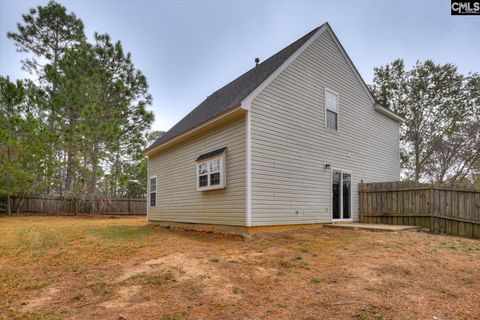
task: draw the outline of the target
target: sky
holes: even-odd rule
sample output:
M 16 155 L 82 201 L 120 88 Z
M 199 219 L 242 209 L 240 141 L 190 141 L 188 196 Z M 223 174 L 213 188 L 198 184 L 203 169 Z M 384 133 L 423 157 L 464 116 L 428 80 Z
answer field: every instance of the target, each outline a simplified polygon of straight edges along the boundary
M 432 59 L 438 63 L 452 63 L 458 66 L 460 73 L 480 72 L 480 16 L 450 16 L 450 0 L 415 1 L 405 0 L 398 1 L 362 0 L 339 1 L 223 0 L 194 1 L 116 0 L 58 0 L 84 21 L 86 35 L 91 38 L 94 32 L 107 33 L 115 40 L 120 40 L 125 50 L 131 52 L 135 65 L 146 75 L 154 101 L 150 108 L 155 114 L 154 130 L 167 130 L 212 93 L 254 66 L 256 57 L 264 60 L 321 24 L 328 21 L 366 83 L 372 83 L 374 67 L 384 65 L 398 58 L 403 58 L 408 68 L 418 60 Z M 48 0 L 0 0 L 0 75 L 16 79 L 30 77 L 21 67 L 21 60 L 27 56 L 17 52 L 13 42 L 6 37 L 7 31 L 14 31 L 23 14 L 30 8 L 46 4 Z

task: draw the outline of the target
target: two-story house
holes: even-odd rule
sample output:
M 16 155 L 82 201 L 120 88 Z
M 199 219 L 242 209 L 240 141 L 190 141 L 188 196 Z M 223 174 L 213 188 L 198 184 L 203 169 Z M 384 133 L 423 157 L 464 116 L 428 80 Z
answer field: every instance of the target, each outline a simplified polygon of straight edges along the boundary
M 327 23 L 312 31 L 212 94 L 146 150 L 148 158 L 148 220 L 185 226 L 236 226 L 240 229 L 263 226 L 326 223 L 345 220 L 355 220 L 358 215 L 358 203 L 357 186 L 360 181 L 373 182 L 398 180 L 400 175 L 399 146 L 399 128 L 402 118 L 377 103 L 329 25 Z

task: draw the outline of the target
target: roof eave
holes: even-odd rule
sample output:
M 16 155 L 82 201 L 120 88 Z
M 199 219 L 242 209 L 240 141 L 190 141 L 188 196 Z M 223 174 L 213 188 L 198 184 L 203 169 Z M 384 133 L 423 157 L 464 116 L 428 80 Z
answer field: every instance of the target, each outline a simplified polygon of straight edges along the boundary
M 378 103 L 375 103 L 374 108 L 374 110 L 387 117 L 399 123 L 401 123 L 405 121 L 405 118 L 395 113 Z
M 206 131 L 212 128 L 222 124 L 239 116 L 245 114 L 246 110 L 239 105 L 234 106 L 236 107 L 231 108 L 224 112 L 194 127 L 187 131 L 164 142 L 152 148 L 147 148 L 144 152 L 145 156 L 149 156 L 160 151 L 178 144 L 182 142 L 191 137 Z

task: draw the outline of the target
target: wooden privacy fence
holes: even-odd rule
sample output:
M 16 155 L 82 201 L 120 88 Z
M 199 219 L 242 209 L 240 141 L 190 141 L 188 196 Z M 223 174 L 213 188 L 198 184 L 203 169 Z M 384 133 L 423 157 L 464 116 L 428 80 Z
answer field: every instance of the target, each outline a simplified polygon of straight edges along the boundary
M 415 225 L 430 229 L 433 232 L 476 238 L 480 238 L 480 187 L 473 185 L 426 184 L 411 182 L 387 182 L 383 183 L 359 183 L 359 205 L 360 209 L 359 216 L 360 222 L 369 223 L 395 224 L 406 225 Z
M 96 209 L 94 213 L 103 214 L 139 215 L 146 215 L 146 199 L 104 199 L 90 200 L 68 199 L 53 197 L 13 197 L 11 201 L 11 208 L 12 212 L 31 212 L 54 213 L 92 213 L 92 201 L 95 201 L 95 207 Z

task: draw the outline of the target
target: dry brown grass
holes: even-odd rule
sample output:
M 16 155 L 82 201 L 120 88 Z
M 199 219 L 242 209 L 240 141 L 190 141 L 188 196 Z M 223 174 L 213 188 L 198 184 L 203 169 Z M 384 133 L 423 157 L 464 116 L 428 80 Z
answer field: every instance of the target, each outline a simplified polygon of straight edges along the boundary
M 11 319 L 295 319 L 437 319 L 480 319 L 480 241 L 419 233 L 377 233 L 362 231 L 321 228 L 290 230 L 265 234 L 246 242 L 239 239 L 195 232 L 171 232 L 149 225 L 143 218 L 89 219 L 70 217 L 0 217 L 0 318 Z

